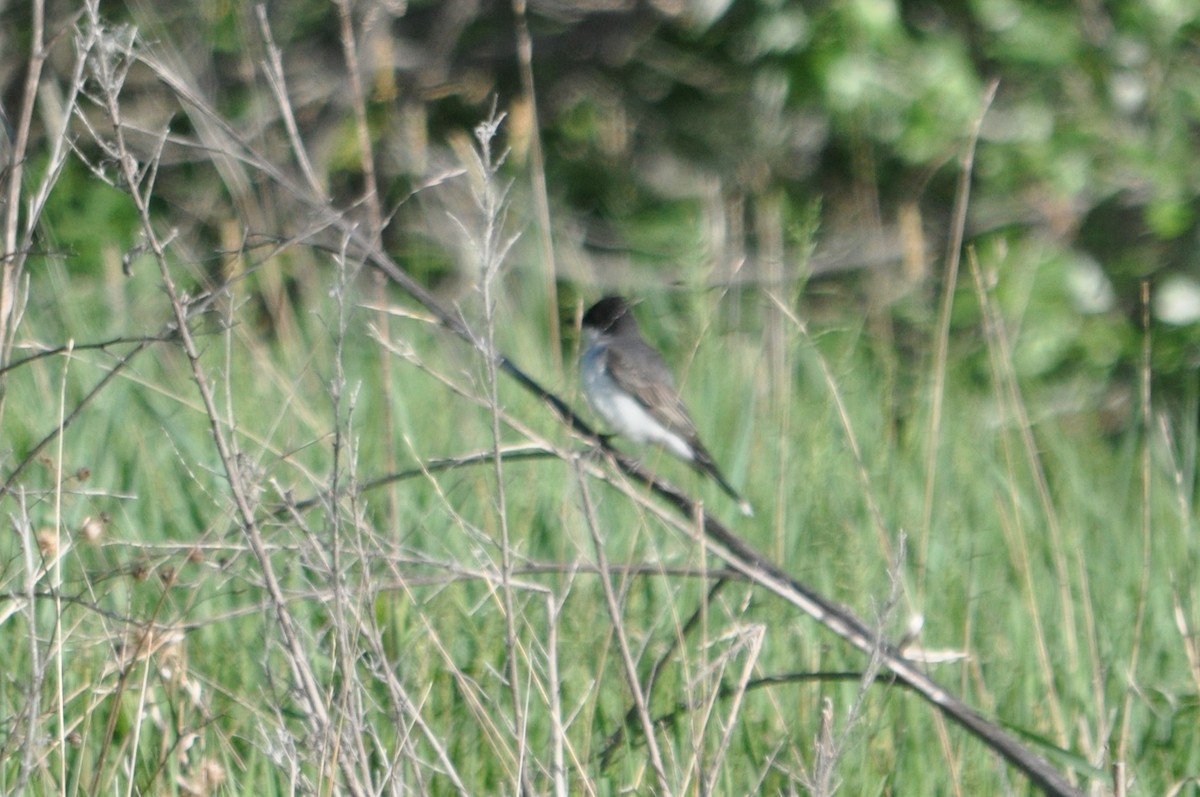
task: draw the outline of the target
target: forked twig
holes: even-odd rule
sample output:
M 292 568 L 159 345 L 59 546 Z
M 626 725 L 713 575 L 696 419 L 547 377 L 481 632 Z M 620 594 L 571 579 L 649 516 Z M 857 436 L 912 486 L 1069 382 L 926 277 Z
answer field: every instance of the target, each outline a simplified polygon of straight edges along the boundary
M 619 606 L 610 582 L 610 573 L 604 547 L 585 478 L 582 471 L 576 462 L 575 475 L 581 491 L 584 518 L 593 541 L 602 590 L 610 617 L 612 629 L 616 636 L 626 681 L 631 693 L 637 716 L 641 723 L 655 777 L 661 794 L 671 794 L 672 790 L 666 778 L 662 755 L 654 734 L 654 726 L 650 716 L 645 693 L 642 689 L 637 676 L 637 670 L 624 629 Z

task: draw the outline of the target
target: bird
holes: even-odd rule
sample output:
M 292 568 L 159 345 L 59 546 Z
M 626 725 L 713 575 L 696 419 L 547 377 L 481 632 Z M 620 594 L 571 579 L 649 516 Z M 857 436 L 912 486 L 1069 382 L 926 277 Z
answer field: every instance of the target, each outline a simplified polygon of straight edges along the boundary
M 639 445 L 650 443 L 658 445 L 689 464 L 700 473 L 711 478 L 736 502 L 743 516 L 753 516 L 752 506 L 727 481 L 700 439 L 694 422 L 677 390 L 671 373 L 660 354 L 642 336 L 628 299 L 616 295 L 604 297 L 591 306 L 582 318 L 584 350 L 580 363 L 582 385 L 587 402 L 613 431 Z

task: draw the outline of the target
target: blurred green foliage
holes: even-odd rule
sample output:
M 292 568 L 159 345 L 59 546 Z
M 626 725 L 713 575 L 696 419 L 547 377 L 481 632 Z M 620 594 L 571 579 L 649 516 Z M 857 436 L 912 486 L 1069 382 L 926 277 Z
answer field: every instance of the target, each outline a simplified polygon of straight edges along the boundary
M 1200 106 L 1200 6 L 1180 0 L 1095 4 L 994 0 L 949 3 L 852 0 L 830 3 L 765 0 L 572 4 L 542 0 L 529 4 L 533 75 L 556 242 L 582 259 L 618 257 L 633 271 L 594 269 L 602 288 L 639 291 L 722 279 L 737 263 L 741 280 L 766 280 L 758 261 L 782 256 L 781 278 L 811 288 L 803 296 L 810 306 L 841 299 L 840 312 L 883 314 L 895 323 L 928 322 L 949 234 L 960 158 L 990 80 L 1000 88 L 982 123 L 967 223 L 968 245 L 986 247 L 1005 315 L 1017 319 L 1031 376 L 1054 381 L 1087 369 L 1093 378 L 1123 380 L 1139 366 L 1142 281 L 1150 282 L 1156 377 L 1168 395 L 1191 394 L 1200 353 L 1200 159 L 1195 158 Z M 411 194 L 456 158 L 454 146 L 483 117 L 494 98 L 508 111 L 518 216 L 532 206 L 525 192 L 530 132 L 510 3 L 418 0 L 353 8 L 378 171 L 393 222 L 386 233 L 388 247 L 428 281 L 453 284 L 460 241 L 447 215 L 462 215 L 452 203 Z M 313 0 L 267 9 L 306 144 L 335 201 L 353 204 L 364 186 L 335 7 Z M 277 112 L 260 68 L 267 53 L 253 8 L 236 3 L 122 11 L 151 48 L 168 49 L 199 85 L 212 86 L 222 113 L 270 136 Z M 72 267 L 90 271 L 100 244 L 133 245 L 88 237 L 110 205 L 109 188 L 72 163 L 47 213 L 56 246 L 77 255 Z M 7 108 L 19 97 L 28 8 L 17 4 L 1 37 L 0 83 Z M 195 250 L 208 252 L 226 220 L 207 215 L 221 186 L 198 182 L 186 188 L 196 199 L 175 209 L 184 234 L 204 238 Z M 789 234 L 816 202 L 822 216 L 815 248 Z M 190 134 L 191 120 L 177 114 L 156 121 Z M 50 19 L 65 25 L 70 4 L 51 5 Z M 778 211 L 786 222 L 782 234 L 762 224 Z M 917 228 L 900 228 L 904 210 L 917 210 Z M 596 287 L 567 285 L 565 295 L 586 295 Z M 179 167 L 161 179 L 189 179 Z M 871 287 L 899 280 L 900 291 Z M 526 261 L 541 260 L 532 244 Z
M 982 124 L 968 225 L 969 242 L 1001 236 L 1009 249 L 1031 257 L 994 263 L 1004 281 L 1038 285 L 1039 298 L 1023 320 L 1042 377 L 1068 373 L 1080 357 L 1102 372 L 1137 367 L 1141 281 L 1151 282 L 1152 302 L 1172 275 L 1199 286 L 1200 159 L 1193 157 L 1200 113 L 1200 7 L 1184 2 L 1083 4 L 987 0 L 953 3 L 852 0 L 827 4 L 762 0 L 736 3 L 640 4 L 607 12 L 573 12 L 556 3 L 532 3 L 534 70 L 556 220 L 580 225 L 585 247 L 630 246 L 630 256 L 654 269 L 672 266 L 679 247 L 630 245 L 661 225 L 690 228 L 679 219 L 700 214 L 709 177 L 724 200 L 744 213 L 744 250 L 754 257 L 757 201 L 780 190 L 793 207 L 823 196 L 826 218 L 817 253 L 865 247 L 845 236 L 887 239 L 902 204 L 918 206 L 933 272 L 948 237 L 959 160 L 989 80 L 999 80 L 999 91 Z M 490 78 L 473 114 L 493 91 L 504 100 L 520 95 L 507 3 L 479 4 L 445 63 L 449 74 L 484 68 Z M 1172 392 L 1190 383 L 1200 351 L 1195 340 L 1200 307 L 1183 321 L 1154 313 L 1157 374 Z M 447 3 L 413 3 L 394 29 L 410 42 L 440 30 Z M 460 93 L 427 104 L 432 129 L 460 125 L 467 97 Z M 902 252 L 891 242 L 882 261 L 842 261 L 836 270 L 895 269 Z M 788 251 L 787 274 L 802 279 L 806 251 Z M 1099 303 L 1079 297 L 1079 269 L 1092 280 L 1081 289 L 1106 298 Z M 1118 358 L 1095 338 L 1123 346 Z M 421 89 L 400 77 L 401 91 Z M 1097 333 L 1082 339 L 1084 325 Z

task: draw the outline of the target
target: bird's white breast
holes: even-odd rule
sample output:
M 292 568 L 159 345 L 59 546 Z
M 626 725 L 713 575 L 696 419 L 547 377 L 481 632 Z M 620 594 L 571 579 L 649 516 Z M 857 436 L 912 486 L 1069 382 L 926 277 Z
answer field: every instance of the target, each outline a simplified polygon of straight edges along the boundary
M 584 354 L 581 365 L 582 380 L 586 398 L 597 414 L 608 424 L 612 431 L 625 437 L 637 444 L 654 443 L 663 446 L 682 459 L 692 461 L 694 457 L 693 450 L 685 439 L 668 429 L 650 414 L 642 404 L 615 383 L 606 369 L 601 346 L 590 346 Z

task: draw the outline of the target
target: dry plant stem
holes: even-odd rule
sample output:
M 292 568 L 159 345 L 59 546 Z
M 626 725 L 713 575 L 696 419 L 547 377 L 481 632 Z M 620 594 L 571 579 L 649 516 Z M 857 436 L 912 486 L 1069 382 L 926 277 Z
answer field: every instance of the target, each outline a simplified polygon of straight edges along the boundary
M 7 366 L 18 326 L 23 315 L 25 301 L 22 295 L 22 273 L 43 210 L 67 160 L 70 142 L 69 129 L 83 83 L 87 61 L 95 39 L 76 40 L 77 48 L 71 81 L 62 103 L 62 111 L 57 129 L 49 131 L 46 137 L 49 145 L 44 172 L 39 185 L 28 193 L 22 234 L 20 213 L 24 172 L 34 108 L 43 67 L 54 45 L 72 29 L 66 24 L 49 43 L 45 41 L 43 0 L 33 0 L 31 50 L 19 117 L 15 131 L 10 163 L 0 163 L 0 174 L 7 172 L 7 185 L 0 184 L 0 191 L 4 191 L 3 248 L 0 252 L 0 367 Z M 5 391 L 0 390 L 0 419 L 6 406 Z
M 551 728 L 552 767 L 551 776 L 556 797 L 567 797 L 569 790 L 564 751 L 566 740 L 566 730 L 563 724 L 561 698 L 562 687 L 558 664 L 558 640 L 559 620 L 570 588 L 564 590 L 561 600 L 552 591 L 545 596 L 546 616 L 548 629 L 547 640 L 547 689 L 549 696 Z
M 98 605 L 92 600 L 86 599 L 79 595 L 68 595 L 58 591 L 44 590 L 31 593 L 26 591 L 16 592 L 0 592 L 0 600 L 10 602 L 19 602 L 19 606 L 24 606 L 26 600 L 30 598 L 75 605 L 101 617 L 126 626 L 137 625 L 143 621 L 117 612 L 108 610 Z M 16 611 L 7 611 L 0 614 L 0 621 L 5 620 Z M 24 501 L 24 496 L 17 492 L 19 502 Z M 247 614 L 257 610 L 247 610 Z M 660 571 L 654 570 L 655 575 Z
M 870 654 L 859 684 L 859 688 L 840 731 L 835 736 L 832 731 L 832 723 L 823 723 L 822 734 L 816 746 L 816 753 L 812 769 L 811 782 L 807 785 L 812 793 L 821 797 L 831 796 L 837 790 L 836 773 L 837 765 L 842 757 L 851 736 L 862 716 L 868 691 L 877 678 L 884 663 L 881 647 L 877 647 Z M 897 542 L 897 549 L 889 564 L 888 573 L 891 587 L 887 601 L 879 611 L 873 630 L 877 640 L 883 640 L 883 631 L 890 623 L 903 593 L 903 578 L 902 573 L 906 550 L 906 538 L 901 534 Z
M 7 362 L 15 333 L 14 323 L 17 312 L 17 292 L 19 277 L 24 259 L 17 251 L 17 238 L 24 168 L 34 107 L 43 66 L 49 53 L 45 43 L 45 10 L 43 0 L 32 0 L 31 50 L 25 84 L 13 140 L 11 169 L 8 175 L 7 196 L 5 201 L 4 238 L 4 250 L 0 265 L 0 366 Z M 1 168 L 10 164 L 0 164 Z
M 346 733 L 339 727 L 336 738 L 356 743 L 355 759 L 363 767 L 367 767 L 370 757 L 364 747 L 364 722 L 356 696 L 359 692 L 358 672 L 356 668 L 357 640 L 351 630 L 362 628 L 347 588 L 349 562 L 344 559 L 346 525 L 353 525 L 353 512 L 348 520 L 342 515 L 342 502 L 332 501 L 328 508 L 328 523 L 331 563 L 329 574 L 334 594 L 332 612 L 337 643 L 334 655 L 340 672 L 334 686 L 339 726 L 349 723 L 354 732 Z M 332 297 L 337 310 L 337 320 L 332 324 L 333 348 L 333 374 L 329 383 L 333 429 L 331 478 L 330 491 L 337 495 L 344 461 L 351 469 L 355 460 L 353 454 L 344 455 L 353 407 L 342 408 L 347 401 L 344 365 L 344 343 L 348 317 L 346 294 L 353 271 L 343 254 L 336 259 L 337 269 Z M 370 772 L 365 770 L 363 777 L 364 783 L 371 783 Z M 361 557 L 351 557 L 351 561 L 362 562 Z
M 396 346 L 377 329 L 373 333 L 384 350 L 412 361 L 453 392 L 486 408 L 492 421 L 492 449 L 473 460 L 492 465 L 497 485 L 497 512 L 500 531 L 499 549 L 500 557 L 498 599 L 504 608 L 508 691 L 512 700 L 513 732 L 518 744 L 514 770 L 514 784 L 518 792 L 531 793 L 534 789 L 525 763 L 528 759 L 525 699 L 532 694 L 532 689 L 522 698 L 520 662 L 528 657 L 521 647 L 517 630 L 513 552 L 509 532 L 503 465 L 507 447 L 501 444 L 501 423 L 514 428 L 532 441 L 538 438 L 504 412 L 499 399 L 499 378 L 494 362 L 487 363 L 487 393 L 481 397 L 455 383 L 445 375 L 430 369 L 403 346 Z M 481 285 L 485 315 L 485 336 L 481 343 L 484 350 L 494 350 L 496 301 L 493 292 L 500 269 L 516 237 L 504 239 L 504 227 L 506 190 L 495 185 L 499 163 L 493 159 L 490 147 L 503 116 L 494 116 L 478 127 L 476 133 L 479 145 L 472 174 L 476 175 L 475 198 L 483 226 L 483 234 L 477 234 L 462 220 L 453 218 L 477 252 L 483 277 Z M 561 459 L 566 459 L 565 453 L 553 450 L 544 442 L 537 448 Z M 482 578 L 490 586 L 495 588 L 496 572 L 489 572 Z M 458 522 L 465 524 L 447 500 L 445 506 Z M 422 472 L 437 487 L 423 464 Z
M 1016 422 L 1028 472 L 1032 478 L 1046 526 L 1062 617 L 1059 625 L 1065 645 L 1068 670 L 1074 671 L 1080 666 L 1074 606 L 1071 596 L 1072 579 L 1068 567 L 1066 546 L 1039 449 L 1033 434 L 1034 426 L 1028 415 L 1013 366 L 1012 348 L 1005 327 L 993 302 L 988 300 L 985 293 L 980 293 L 981 305 L 985 307 L 985 318 L 990 318 L 988 344 L 990 350 L 994 347 L 999 379 L 996 386 L 1002 391 Z M 1082 598 L 1081 603 L 1087 629 L 1096 629 L 1096 623 L 1091 607 L 1086 571 L 1080 546 L 1075 546 L 1076 582 Z M 1096 681 L 1104 668 L 1100 661 L 1094 633 L 1087 635 L 1097 712 L 1104 717 L 1102 686 Z M 1060 715 L 1058 742 L 1063 745 L 1067 744 L 1068 734 Z M 1047 685 L 1054 683 L 1047 663 Z M 972 268 L 978 270 L 978 265 L 971 251 Z M 977 276 L 978 290 L 982 291 L 982 278 Z
M 1141 577 L 1127 675 L 1129 682 L 1122 708 L 1121 729 L 1115 754 L 1117 763 L 1124 766 L 1128 759 L 1128 746 L 1133 700 L 1136 690 L 1138 663 L 1143 632 L 1150 579 L 1151 533 L 1151 446 L 1153 438 L 1151 403 L 1151 356 L 1150 291 L 1148 281 L 1141 283 L 1141 321 L 1143 329 L 1140 396 L 1143 439 L 1141 453 L 1142 508 L 1141 524 L 1142 528 Z M 1113 785 L 1123 791 L 1124 782 L 1118 782 Z
M 533 793 L 526 769 L 526 717 L 521 690 L 520 656 L 512 582 L 513 561 L 507 510 L 507 493 L 504 480 L 498 371 L 493 357 L 486 360 L 488 402 L 494 456 L 492 460 L 496 487 L 496 505 L 500 534 L 500 592 L 504 610 L 509 685 L 514 723 L 513 731 L 518 747 L 515 793 Z M 500 163 L 493 160 L 491 145 L 502 119 L 493 112 L 491 119 L 476 128 L 481 183 L 476 188 L 476 197 L 484 226 L 483 233 L 476 246 L 481 265 L 486 344 L 488 351 L 495 351 L 496 300 L 494 292 L 503 262 L 512 243 L 502 241 L 504 213 L 505 191 L 494 185 Z
M 96 757 L 88 794 L 99 794 L 103 792 L 98 783 L 105 770 L 103 763 L 115 737 L 117 719 L 121 715 L 120 706 L 122 698 L 128 687 L 130 677 L 139 663 L 143 665 L 142 676 L 142 688 L 139 695 L 139 701 L 144 701 L 146 692 L 146 681 L 149 669 L 151 645 L 156 621 L 165 606 L 168 590 L 164 589 L 148 619 L 143 623 L 137 623 L 136 643 L 125 667 L 121 669 L 117 684 L 110 696 L 110 710 L 101 743 L 100 751 Z M 144 714 L 140 704 L 136 716 L 133 750 L 137 749 L 136 738 L 140 731 Z M 130 788 L 135 780 L 130 777 Z
M 66 428 L 71 425 L 114 378 L 121 374 L 136 356 L 161 339 L 157 338 L 149 338 L 141 341 L 128 353 L 120 358 L 116 363 L 79 402 L 69 413 L 61 417 L 55 427 L 33 446 L 23 459 L 14 467 L 0 489 L 0 495 L 11 492 L 19 477 L 30 464 L 36 461 L 46 447 L 62 435 Z
M 23 604 L 26 611 L 26 623 L 29 633 L 29 646 L 30 668 L 34 677 L 28 688 L 28 698 L 22 712 L 23 716 L 15 718 L 18 722 L 24 720 L 24 740 L 20 743 L 21 763 L 16 784 L 16 793 L 23 791 L 34 769 L 34 757 L 38 747 L 37 740 L 42 688 L 40 675 L 43 671 L 42 659 L 37 632 L 36 587 L 40 574 L 36 561 L 35 531 L 30 522 L 23 489 L 19 489 L 15 495 L 18 501 L 19 515 L 14 519 L 22 545 L 25 591 Z
M 496 483 L 496 508 L 500 531 L 500 590 L 504 611 L 509 687 L 512 703 L 514 733 L 519 748 L 516 792 L 527 793 L 521 786 L 526 777 L 525 717 L 520 685 L 519 654 L 512 583 L 513 561 L 507 514 L 507 499 L 504 478 L 498 385 L 498 375 L 493 361 L 489 360 L 487 373 L 493 447 L 492 467 Z M 488 347 L 493 349 L 495 328 L 494 301 L 490 290 L 492 279 L 485 275 L 484 299 Z
M 174 328 L 172 324 L 169 329 L 154 336 L 127 337 L 123 336 L 90 343 L 79 343 L 71 340 L 65 345 L 43 348 L 18 360 L 12 361 L 0 368 L 0 375 L 20 368 L 38 360 L 63 354 L 69 351 L 75 353 L 92 350 L 106 351 L 114 346 L 125 344 L 135 344 L 160 342 L 172 339 L 174 335 Z
M 767 675 L 757 678 L 749 679 L 744 685 L 740 684 L 719 687 L 715 696 L 717 700 L 736 696 L 740 692 L 747 692 L 783 685 L 807 683 L 862 682 L 865 671 L 806 671 L 802 672 Z M 653 717 L 654 727 L 666 727 L 674 724 L 683 713 L 695 711 L 701 703 L 695 696 L 677 702 L 671 710 Z M 898 679 L 893 675 L 879 675 L 874 678 L 872 683 L 883 686 L 903 688 L 911 691 L 911 687 Z
M 353 485 L 351 494 L 357 497 L 385 486 L 442 472 L 480 465 L 494 466 L 495 450 L 488 450 L 426 461 L 419 466 L 378 477 Z M 535 459 L 563 459 L 558 452 L 548 447 L 523 445 L 515 446 L 506 445 L 501 448 L 500 453 L 505 463 Z M 300 500 L 289 500 L 276 510 L 276 515 L 294 511 L 301 512 L 344 496 L 346 489 L 336 494 L 326 490 L 314 496 Z
M 448 778 L 457 793 L 464 796 L 470 794 L 458 773 L 442 741 L 426 721 L 405 687 L 396 676 L 394 668 L 385 664 L 377 670 L 390 695 L 393 704 L 402 707 L 402 716 L 396 718 L 399 726 L 401 719 L 409 722 L 419 730 L 426 743 L 434 750 L 440 767 L 440 774 Z M 366 626 L 364 635 L 375 659 L 380 662 L 388 662 L 389 656 L 376 627 L 372 625 Z
M 1189 670 L 1197 691 L 1200 692 L 1200 648 L 1196 645 L 1200 638 L 1185 608 L 1185 601 L 1180 592 L 1181 586 L 1190 587 L 1195 585 L 1197 580 L 1185 573 L 1183 579 L 1173 566 L 1169 571 L 1175 626 L 1180 636 Z M 1173 443 L 1178 437 L 1172 430 L 1165 415 L 1160 414 L 1158 419 L 1161 450 L 1165 452 L 1171 464 L 1170 469 L 1174 476 L 1174 484 L 1180 529 L 1186 539 L 1192 532 L 1192 513 L 1191 486 L 1194 482 L 1193 474 L 1186 475 L 1173 449 Z M 1193 428 L 1183 436 L 1186 442 L 1183 462 L 1189 463 L 1189 469 L 1196 458 L 1194 448 L 1195 433 Z M 1191 417 L 1195 417 L 1194 406 Z
M 372 247 L 381 248 L 382 243 L 383 221 L 371 134 L 367 119 L 366 98 L 364 91 L 354 30 L 352 9 L 349 0 L 335 0 L 340 22 L 339 32 L 352 94 L 360 162 L 364 185 L 364 203 L 366 207 L 369 236 Z M 396 438 L 390 394 L 392 381 L 390 358 L 381 352 L 379 358 L 380 382 L 386 395 L 382 401 L 383 433 L 388 441 Z M 386 305 L 386 280 L 375 273 L 375 298 L 378 305 Z M 387 495 L 389 523 L 394 524 L 398 515 L 396 494 L 390 491 Z M 395 450 L 389 446 L 384 449 L 385 468 L 390 471 L 396 470 Z M 389 332 L 390 319 L 387 313 L 377 313 L 377 320 L 385 335 Z
M 798 330 L 803 338 L 808 342 L 817 361 L 827 388 L 834 401 L 839 419 L 851 451 L 867 505 L 883 555 L 889 562 L 895 559 L 891 538 L 875 493 L 848 411 L 829 365 L 812 344 L 806 323 L 793 312 L 790 305 L 780 300 L 774 292 L 767 293 L 779 309 L 781 318 L 786 317 Z M 949 767 L 954 770 L 953 752 L 950 744 L 943 717 L 935 715 L 935 729 Z M 901 593 L 906 602 L 910 614 L 917 611 L 907 590 L 902 588 Z M 957 790 L 957 778 L 953 778 L 954 784 Z M 903 588 L 904 581 L 897 582 Z
M 732 691 L 733 703 L 729 708 L 722 732 L 716 750 L 712 755 L 707 771 L 702 773 L 701 794 L 716 794 L 716 783 L 725 764 L 734 731 L 737 726 L 736 719 L 740 712 L 750 685 L 753 672 L 759 661 L 766 636 L 766 626 L 757 625 L 747 634 L 745 659 Z M 715 706 L 716 701 L 722 697 L 721 690 L 715 690 L 711 697 L 711 705 Z
M 943 298 L 939 313 L 938 332 L 934 357 L 934 370 L 932 389 L 932 403 L 928 436 L 924 499 L 919 551 L 917 558 L 918 604 L 924 593 L 924 571 L 930 540 L 937 465 L 937 457 L 948 354 L 950 314 L 952 310 L 964 237 L 975 151 L 983 120 L 998 90 L 998 80 L 993 80 L 986 89 L 980 111 L 974 122 L 962 160 L 954 207 L 951 239 L 948 245 L 945 270 L 942 283 Z
M 671 639 L 667 649 L 655 662 L 642 687 L 643 694 L 650 695 L 662 672 L 680 648 L 682 642 L 700 622 L 706 611 L 707 607 L 731 579 L 720 575 L 714 582 L 697 608 Z M 607 767 L 624 740 L 627 728 L 633 727 L 638 720 L 637 704 L 630 705 L 621 724 L 606 740 L 600 759 L 602 769 Z M 703 578 L 714 575 L 712 571 L 706 570 L 699 575 Z
M 349 78 L 355 116 L 355 128 L 358 139 L 360 164 L 363 171 L 364 187 L 364 203 L 367 208 L 369 231 L 372 244 L 378 245 L 382 227 L 382 216 L 379 199 L 371 136 L 366 115 L 366 105 L 353 26 L 352 12 L 348 0 L 335 0 L 340 22 L 339 33 Z
M 667 780 L 662 757 L 654 732 L 654 726 L 637 675 L 637 667 L 625 634 L 621 612 L 613 590 L 608 563 L 586 480 L 576 460 L 575 467 L 575 477 L 580 488 L 585 521 L 593 541 L 602 590 L 623 666 L 624 672 L 641 725 L 660 794 L 669 795 L 673 793 Z
M 153 651 L 151 647 L 153 636 L 151 632 L 154 622 L 153 618 L 147 623 L 142 635 L 142 640 L 139 644 L 139 654 L 130 665 L 130 672 L 136 664 L 140 662 L 141 678 L 137 695 L 138 700 L 132 736 L 128 749 L 132 751 L 138 750 L 142 731 L 147 717 L 146 702 L 149 691 L 149 681 L 152 670 Z M 110 735 L 115 729 L 115 718 L 120 714 L 120 690 L 112 703 L 109 731 Z M 165 606 L 169 587 L 164 587 L 158 604 L 155 609 L 154 617 L 157 617 Z M 136 778 L 130 776 L 127 780 L 126 797 L 133 797 L 136 782 Z M 146 652 L 145 656 L 139 655 L 143 645 Z M 111 741 L 111 736 L 106 740 L 106 744 Z M 100 793 L 97 789 L 92 794 Z
M 1061 613 L 1060 633 L 1065 645 L 1067 670 L 1075 673 L 1080 666 L 1075 607 L 1071 592 L 1073 581 L 1068 567 L 1067 548 L 1039 448 L 1033 434 L 1034 426 L 1028 414 L 1013 365 L 1014 360 L 1007 330 L 994 304 L 981 293 L 982 305 L 990 308 L 990 331 L 987 338 L 989 348 L 994 347 L 1001 380 L 997 385 L 1014 418 L 1028 472 L 1032 479 L 1046 527 Z M 1094 630 L 1097 626 L 1093 615 L 1082 545 L 1073 547 L 1076 568 L 1074 581 L 1081 597 L 1080 605 L 1084 614 L 1084 627 L 1092 632 L 1084 635 L 1089 645 L 1090 662 L 1098 716 L 1104 716 L 1103 689 L 1098 679 L 1105 668 L 1101 663 Z M 1068 734 L 1064 724 L 1060 722 L 1058 743 L 1067 745 Z M 1054 680 L 1048 673 L 1047 684 L 1052 685 Z M 1057 698 L 1052 689 L 1050 695 Z
M 181 328 L 182 343 L 210 423 L 210 428 L 248 542 L 262 570 L 265 585 L 272 602 L 288 654 L 289 663 L 305 698 L 306 708 L 318 734 L 329 732 L 329 720 L 323 700 L 323 694 L 309 666 L 306 653 L 299 639 L 273 568 L 237 465 L 235 455 L 226 439 L 209 384 L 200 361 L 200 355 L 187 329 L 182 305 L 165 259 L 165 253 L 153 232 L 147 232 L 154 255 L 159 264 L 161 278 Z M 348 790 L 355 795 L 365 794 L 349 762 L 341 761 Z M 137 201 L 143 223 L 149 231 L 151 223 L 143 202 Z
M 1015 456 L 1008 435 L 1001 435 L 1001 441 L 1008 473 L 1009 499 L 1012 522 L 1005 522 L 1003 513 L 999 515 L 1018 560 L 1017 571 L 1021 573 L 1030 621 L 1033 625 L 1039 664 L 1047 693 L 1050 697 L 1046 702 L 1058 739 L 1064 739 L 1066 732 L 1065 723 L 1053 686 L 1054 680 L 1052 659 L 1041 617 L 1037 610 L 1037 586 L 1034 580 L 1026 534 L 1023 528 L 1018 528 L 1020 513 L 1017 509 L 1021 502 L 1017 489 Z M 984 337 L 988 345 L 989 365 L 996 392 L 1006 393 L 1005 353 L 999 345 L 1003 332 L 990 299 L 985 289 L 975 253 L 972 249 L 968 254 L 968 261 L 974 281 L 984 328 Z M 1009 532 L 1008 525 L 1015 527 Z
M 1179 584 L 1172 578 L 1172 593 L 1174 608 L 1173 612 L 1176 628 L 1181 638 L 1189 668 L 1197 690 L 1200 691 L 1200 648 L 1195 640 L 1200 639 L 1200 635 L 1191 625 L 1180 594 Z
M 529 107 L 530 123 L 530 159 L 532 192 L 538 223 L 539 243 L 542 256 L 545 282 L 549 339 L 554 342 L 560 340 L 556 261 L 554 254 L 544 159 L 540 136 L 540 127 L 532 65 L 532 41 L 528 26 L 526 10 L 526 0 L 513 0 L 519 66 L 523 90 Z M 556 345 L 549 348 L 556 369 L 562 369 L 561 349 Z
M 274 41 L 267 18 L 265 5 L 260 3 L 254 6 L 268 57 L 264 70 L 269 85 L 274 95 L 291 146 L 301 170 L 313 195 L 323 201 L 327 200 L 326 192 L 317 176 L 309 157 L 298 127 L 288 93 L 281 53 Z
M 869 513 L 872 519 L 882 554 L 889 562 L 895 558 L 893 546 L 883 515 L 875 496 L 875 491 L 868 471 L 850 418 L 850 414 L 843 400 L 835 378 L 828 364 L 812 344 L 806 323 L 793 312 L 790 306 L 779 298 L 773 291 L 769 291 L 768 296 L 776 305 L 781 315 L 790 321 L 809 344 L 816 359 L 823 378 L 834 402 L 840 423 L 847 440 L 863 490 Z
M 152 170 L 143 172 L 126 144 L 119 97 L 123 75 L 113 73 L 110 60 L 97 58 L 98 80 L 106 102 L 106 110 L 113 127 L 119 167 L 138 214 L 147 245 L 155 260 L 173 312 L 181 343 L 190 364 L 194 381 L 203 403 L 215 444 L 248 542 L 261 568 L 265 586 L 272 601 L 293 673 L 304 697 L 309 719 L 318 738 L 325 738 L 331 728 L 321 689 L 309 665 L 306 651 L 300 641 L 258 526 L 254 511 L 234 453 L 226 437 L 213 394 L 188 325 L 187 310 L 171 275 L 164 243 L 159 237 L 149 211 L 149 193 L 152 189 Z M 357 797 L 366 793 L 351 762 L 339 755 L 339 761 L 348 791 Z M 91 2 L 88 8 L 90 22 L 96 30 L 102 28 L 97 2 Z
M 418 708 L 421 701 L 413 700 L 403 683 L 397 678 L 394 668 L 385 664 L 379 670 L 383 681 L 386 685 L 394 703 L 402 708 L 408 721 L 419 729 L 425 740 L 436 753 L 441 772 L 449 778 L 456 792 L 462 795 L 469 794 L 441 740 L 428 724 Z M 488 739 L 498 739 L 500 734 L 491 724 L 489 715 L 478 707 L 478 700 L 468 681 L 459 669 L 424 612 L 418 610 L 417 615 L 434 647 L 457 683 L 473 716 L 478 720 Z M 377 661 L 387 663 L 390 657 L 375 625 L 369 625 L 365 634 L 369 646 Z M 419 607 L 422 603 L 411 591 L 413 580 L 406 578 L 389 563 L 395 573 L 397 588 L 414 607 Z
M 64 439 L 60 434 L 56 455 L 56 474 L 54 496 L 54 524 L 57 543 L 51 586 L 54 595 L 55 617 L 55 638 L 54 653 L 55 665 L 58 738 L 59 784 L 66 784 L 67 769 L 63 650 L 64 632 L 62 623 L 63 601 L 61 596 L 63 581 L 61 564 L 64 533 L 62 498 L 64 479 L 63 467 L 64 457 Z M 73 341 L 69 341 L 60 385 L 59 412 L 60 423 L 66 412 L 66 396 L 68 381 L 68 373 L 72 358 Z

